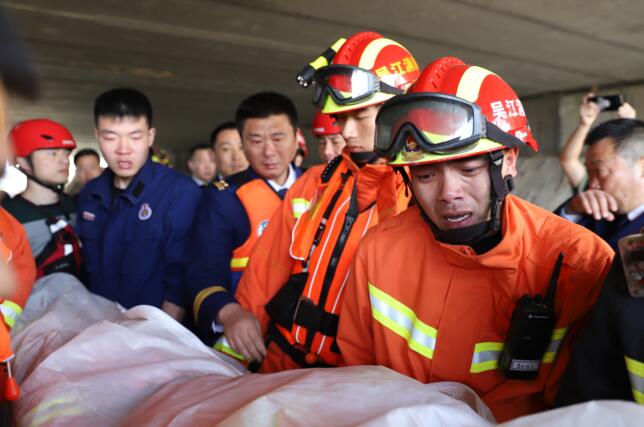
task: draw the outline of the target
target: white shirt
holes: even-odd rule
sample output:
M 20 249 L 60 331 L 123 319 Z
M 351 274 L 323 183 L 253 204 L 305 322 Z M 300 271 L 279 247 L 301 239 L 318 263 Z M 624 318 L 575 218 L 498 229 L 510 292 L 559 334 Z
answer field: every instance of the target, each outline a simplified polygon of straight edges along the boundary
M 283 189 L 289 189 L 297 179 L 295 171 L 292 165 L 289 162 L 288 176 L 286 180 L 283 185 L 278 185 L 275 181 L 271 180 L 267 180 L 268 184 L 277 192 Z

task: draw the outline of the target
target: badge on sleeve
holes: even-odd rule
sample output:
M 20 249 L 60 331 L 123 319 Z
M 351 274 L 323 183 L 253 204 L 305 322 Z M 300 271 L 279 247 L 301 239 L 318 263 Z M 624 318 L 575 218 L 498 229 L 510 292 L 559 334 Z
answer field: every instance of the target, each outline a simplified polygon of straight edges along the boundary
M 152 215 L 152 210 L 148 203 L 143 203 L 138 213 L 138 216 L 139 220 L 144 221 L 149 219 Z
M 621 238 L 618 243 L 625 277 L 630 295 L 633 297 L 644 297 L 644 234 L 635 234 Z

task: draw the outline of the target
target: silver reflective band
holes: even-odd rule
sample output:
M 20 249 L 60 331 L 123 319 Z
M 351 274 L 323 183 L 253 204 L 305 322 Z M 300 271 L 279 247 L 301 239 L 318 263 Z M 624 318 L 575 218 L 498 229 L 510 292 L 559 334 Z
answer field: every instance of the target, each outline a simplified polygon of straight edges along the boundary
M 400 336 L 407 341 L 409 348 L 430 359 L 432 358 L 437 336 L 437 331 L 432 327 L 419 320 L 414 312 L 406 306 L 369 283 L 370 299 L 374 318 L 384 326 Z

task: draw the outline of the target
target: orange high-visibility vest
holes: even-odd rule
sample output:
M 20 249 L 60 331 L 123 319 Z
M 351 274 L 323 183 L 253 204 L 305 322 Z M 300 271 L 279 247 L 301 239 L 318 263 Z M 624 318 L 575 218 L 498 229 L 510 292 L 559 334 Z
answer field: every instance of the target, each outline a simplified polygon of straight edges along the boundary
M 276 193 L 264 179 L 255 179 L 237 188 L 236 193 L 242 204 L 248 216 L 250 225 L 250 231 L 247 240 L 240 246 L 233 250 L 230 266 L 232 272 L 241 272 L 246 268 L 252 250 L 255 244 L 264 231 L 271 217 L 275 212 L 282 201 Z
M 292 187 L 287 198 L 253 252 L 249 267 L 244 273 L 236 295 L 241 304 L 257 315 L 269 342 L 268 354 L 261 366 L 262 373 L 297 367 L 341 365 L 343 361 L 334 342 L 338 315 L 342 301 L 342 291 L 357 244 L 366 231 L 380 220 L 397 214 L 409 206 L 402 181 L 387 165 L 367 165 L 360 169 L 345 153 L 324 174 L 321 168 L 310 170 Z M 271 307 L 280 314 L 269 320 Z
M 608 245 L 596 235 L 543 209 L 515 197 L 507 196 L 503 209 L 502 239 L 493 249 L 478 255 L 469 246 L 444 244 L 435 240 L 429 226 L 421 217 L 418 207 L 411 208 L 404 213 L 376 227 L 365 236 L 358 249 L 346 288 L 338 333 L 338 344 L 347 365 L 375 364 L 385 366 L 423 382 L 456 381 L 470 386 L 491 409 L 499 422 L 541 410 L 552 404 L 561 376 L 569 359 L 571 343 L 596 299 L 614 254 Z M 565 253 L 555 297 L 556 325 L 540 366 L 538 377 L 533 380 L 511 380 L 504 377 L 498 368 L 498 360 L 504 346 L 515 304 L 524 295 L 545 295 L 559 253 Z

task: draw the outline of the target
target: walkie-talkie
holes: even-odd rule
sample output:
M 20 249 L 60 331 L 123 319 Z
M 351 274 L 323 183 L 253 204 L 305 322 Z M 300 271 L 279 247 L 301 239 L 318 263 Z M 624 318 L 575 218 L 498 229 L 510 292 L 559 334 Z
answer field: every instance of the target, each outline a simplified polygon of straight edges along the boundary
M 564 254 L 560 253 L 557 259 L 553 273 L 550 280 L 550 284 L 545 297 L 538 295 L 533 296 L 523 295 L 518 301 L 512 316 L 509 330 L 504 347 L 499 360 L 499 367 L 505 378 L 526 380 L 533 379 L 538 375 L 540 365 L 551 339 L 555 324 L 554 302 L 557 283 L 559 277 Z

